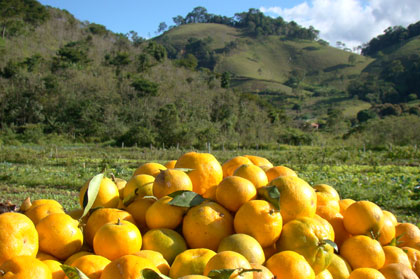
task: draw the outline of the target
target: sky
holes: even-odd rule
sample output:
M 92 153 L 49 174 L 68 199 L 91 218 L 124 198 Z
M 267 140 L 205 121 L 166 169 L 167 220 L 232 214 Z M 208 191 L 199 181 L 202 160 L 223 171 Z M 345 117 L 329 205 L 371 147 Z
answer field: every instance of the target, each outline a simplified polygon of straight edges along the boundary
M 165 22 L 168 26 L 173 25 L 172 18 L 178 15 L 185 17 L 194 7 L 201 6 L 205 7 L 209 13 L 232 17 L 236 13 L 247 11 L 251 8 L 256 8 L 268 15 L 274 17 L 280 16 L 287 21 L 294 21 L 305 28 L 311 26 L 320 31 L 320 37 L 335 46 L 337 41 L 345 43 L 347 47 L 352 48 L 367 42 L 374 37 L 380 34 L 390 26 L 401 25 L 405 27 L 420 20 L 420 0 L 257 0 L 209 0 L 205 1 L 183 0 L 157 0 L 151 1 L 137 0 L 39 0 L 42 4 L 67 10 L 80 20 L 101 24 L 111 31 L 124 34 L 133 30 L 146 39 L 155 36 L 160 23 Z

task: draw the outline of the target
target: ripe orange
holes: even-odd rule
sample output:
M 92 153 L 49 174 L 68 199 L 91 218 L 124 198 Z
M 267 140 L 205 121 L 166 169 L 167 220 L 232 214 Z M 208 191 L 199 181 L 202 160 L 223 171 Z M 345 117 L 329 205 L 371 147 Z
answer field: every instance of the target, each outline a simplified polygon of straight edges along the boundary
M 156 177 L 160 172 L 160 170 L 166 170 L 166 167 L 158 163 L 149 162 L 139 166 L 135 171 L 133 175 L 133 177 L 137 175 L 144 174 L 150 175 L 154 177 Z
M 24 255 L 16 256 L 4 262 L 0 265 L 0 278 L 7 279 L 52 279 L 52 273 L 47 265 L 41 261 L 32 256 Z
M 169 274 L 170 267 L 168 263 L 161 253 L 156 251 L 150 250 L 141 250 L 132 254 L 134 255 L 145 258 L 151 261 L 159 270 L 162 274 L 167 275 Z
M 371 268 L 359 268 L 352 271 L 348 279 L 385 279 L 385 278 L 382 274 L 382 273 L 375 269 Z
M 351 204 L 355 203 L 356 202 L 352 199 L 343 199 L 339 201 L 340 209 L 340 213 L 343 215 L 346 210 Z
M 420 251 L 416 249 L 409 247 L 402 247 L 403 250 L 407 255 L 409 259 L 411 266 L 413 269 L 414 271 L 414 265 L 419 259 L 420 261 Z
M 127 206 L 126 211 L 130 213 L 134 219 L 139 228 L 142 233 L 146 233 L 148 229 L 146 221 L 146 213 L 148 209 L 155 201 L 156 200 L 152 198 L 148 198 L 142 197 L 144 198 L 138 198 L 131 203 Z
M 175 167 L 177 160 L 171 160 L 164 164 L 164 165 L 167 169 L 171 169 L 175 168 Z
M 49 260 L 53 260 L 57 261 L 59 260 L 55 257 L 47 253 L 40 251 L 39 250 L 36 256 L 36 258 L 42 261 Z
M 297 177 L 297 176 L 296 172 L 289 168 L 284 166 L 276 166 L 271 168 L 266 171 L 267 178 L 269 183 L 276 178 L 286 176 L 292 176 Z
M 214 202 L 209 201 L 200 204 L 200 205 L 190 208 L 184 219 L 182 229 L 184 237 L 190 248 L 207 248 L 215 251 L 218 247 L 221 240 L 225 237 L 233 233 L 233 218 L 229 211 L 220 205 Z
M 395 227 L 398 223 L 397 219 L 395 215 L 389 211 L 385 210 L 383 210 L 383 214 L 388 217 L 388 220 L 389 218 L 392 222 Z
M 119 191 L 119 196 L 121 200 L 123 198 L 123 194 L 125 186 L 126 186 L 127 182 L 126 180 L 119 178 L 115 178 L 113 175 L 112 179 L 116 185 Z
M 180 234 L 173 230 L 172 229 L 161 229 L 153 229 L 148 231 L 143 237 L 143 250 L 152 250 L 161 253 L 168 263 L 172 264 L 176 256 L 186 250 L 187 248 L 184 238 Z
M 406 246 L 416 248 L 415 245 L 418 242 L 420 242 L 420 230 L 416 225 L 409 223 L 400 223 L 396 225 L 396 235 L 395 235 L 398 240 L 398 244 L 397 242 L 398 247 L 402 247 Z
M 124 189 L 123 194 L 123 198 L 125 199 L 135 194 L 137 196 L 135 197 L 153 196 L 153 183 L 155 179 L 156 178 L 152 176 L 147 174 L 138 174 L 140 175 L 133 176 L 127 183 Z
M 116 259 L 122 256 L 131 254 L 140 250 L 142 245 L 142 239 L 141 234 L 138 228 L 133 224 L 127 221 L 118 220 L 116 223 L 108 223 L 99 228 L 94 237 L 93 243 L 93 247 L 96 255 L 102 256 L 110 260 Z
M 99 191 L 96 198 L 94 204 L 93 202 L 92 208 L 103 207 L 107 207 L 114 208 L 118 206 L 119 200 L 119 191 L 115 183 L 111 179 L 104 177 L 100 183 Z M 89 185 L 90 181 L 89 179 L 80 190 L 79 195 L 79 201 L 82 208 L 84 207 L 85 194 Z
M 36 230 L 38 231 L 39 239 L 39 249 L 56 257 L 61 260 L 64 260 L 81 249 L 83 242 L 83 232 L 78 228 L 79 223 L 68 215 L 63 213 L 54 213 L 42 219 L 36 226 Z
M 153 184 L 153 195 L 159 199 L 172 193 L 177 191 L 184 190 L 192 191 L 193 187 L 192 183 L 188 175 L 183 171 L 173 169 L 161 171 L 157 176 Z
M 333 278 L 330 272 L 326 269 L 322 271 L 316 275 L 315 279 L 333 279 Z
M 329 240 L 334 241 L 335 241 L 335 233 L 334 228 L 330 222 L 320 216 L 316 214 L 315 215 L 313 218 L 314 219 L 320 223 L 323 227 L 325 232 L 327 233 L 328 237 Z
M 251 262 L 250 264 L 252 269 L 256 269 L 261 271 L 255 272 L 253 272 L 253 279 L 273 279 L 274 277 L 273 273 L 266 267 L 261 264 Z
M 315 279 L 315 274 L 313 270 L 309 264 L 303 256 L 293 251 L 284 251 L 275 254 L 266 261 L 266 267 L 273 273 L 276 278 L 282 278 L 305 279 Z
M 236 176 L 228 176 L 221 181 L 216 190 L 216 199 L 218 203 L 219 203 L 227 209 L 233 212 L 235 212 L 246 202 L 250 200 L 255 199 L 257 193 L 254 185 L 248 180 L 244 178 Z
M 86 255 L 77 259 L 73 262 L 71 266 L 77 268 L 81 271 L 87 276 L 91 279 L 99 279 L 104 269 L 111 261 L 108 259 L 102 256 L 98 255 Z
M 393 263 L 388 265 L 387 265 L 380 269 L 379 271 L 383 274 L 386 279 L 401 279 L 399 278 L 406 279 L 418 279 L 418 277 L 414 271 L 409 268 L 405 265 L 400 263 Z
M 251 162 L 255 165 L 259 166 L 259 167 L 263 166 L 268 167 L 273 167 L 273 165 L 270 161 L 263 157 L 252 155 L 244 155 L 244 157 L 246 157 L 251 160 Z
M 327 268 L 329 272 L 330 272 L 334 279 L 348 279 L 349 276 L 352 271 L 351 267 L 350 266 L 346 260 L 340 256 L 336 254 L 333 254 L 330 265 Z
M 329 239 L 329 234 L 324 228 L 322 224 L 314 218 L 303 217 L 291 221 L 284 225 L 280 237 L 276 243 L 277 250 L 281 252 L 288 250 L 297 252 L 304 257 L 311 266 L 316 274 L 317 274 L 327 268 L 331 261 L 334 250 L 334 248 L 325 241 Z
M 208 262 L 205 267 L 203 275 L 208 276 L 212 270 L 223 269 L 236 269 L 240 268 L 245 269 L 250 269 L 251 267 L 247 259 L 239 253 L 231 251 L 222 251 L 213 256 Z M 241 274 L 240 278 L 247 279 L 253 279 L 253 274 L 249 272 Z M 240 274 L 236 270 L 229 278 L 235 278 Z
M 84 229 L 85 236 L 85 240 L 89 245 L 93 245 L 93 239 L 95 234 L 100 227 L 105 224 L 111 222 L 117 222 L 118 219 L 133 222 L 131 223 L 136 224 L 134 219 L 129 212 L 114 208 L 101 208 L 94 211 L 91 214 L 88 219 L 86 225 Z
M 351 233 L 347 232 L 344 226 L 343 216 L 339 213 L 331 212 L 328 214 L 323 214 L 323 218 L 328 221 L 329 224 L 331 224 L 334 230 L 334 234 L 335 238 L 334 241 L 337 245 L 340 248 L 343 242 L 350 237 L 351 237 Z
M 37 255 L 39 246 L 38 243 L 38 234 L 32 221 L 28 217 L 20 213 L 10 212 L 6 213 L 0 214 L 0 265 L 5 262 L 5 261 L 17 256 L 26 255 L 34 257 Z
M 233 173 L 234 176 L 238 176 L 246 179 L 252 182 L 254 185 L 256 189 L 267 185 L 268 184 L 268 180 L 266 175 L 264 171 L 259 167 L 255 165 L 245 165 L 247 164 L 239 166 Z
M 279 177 L 271 181 L 269 185 L 275 185 L 280 193 L 280 212 L 283 218 L 283 222 L 286 223 L 294 219 L 301 217 L 314 217 L 316 211 L 317 199 L 315 191 L 306 181 L 295 176 L 282 176 L 284 177 Z
M 385 261 L 385 254 L 379 242 L 367 236 L 363 235 L 357 235 L 351 237 L 345 241 L 342 245 L 340 250 L 340 254 L 343 258 L 347 260 L 353 269 L 364 267 L 368 267 L 376 269 L 380 268 L 384 265 Z
M 263 264 L 265 261 L 265 257 L 264 252 L 261 246 L 255 238 L 246 234 L 242 234 L 233 234 L 224 238 L 220 243 L 217 252 L 228 251 L 233 251 L 238 253 L 245 257 L 250 263 L 254 263 Z
M 223 178 L 223 172 L 222 168 L 220 164 L 214 156 L 208 153 L 202 153 L 190 152 L 182 155 L 177 161 L 175 168 L 188 168 L 193 170 L 187 173 L 192 182 L 193 186 L 193 191 L 201 195 L 206 198 L 215 198 L 216 188 Z
M 234 227 L 236 232 L 250 235 L 258 241 L 263 248 L 273 245 L 279 237 L 282 230 L 282 217 L 279 211 L 274 208 L 272 204 L 264 200 L 252 200 L 241 206 L 241 207 L 237 212 L 234 218 Z
M 51 203 L 46 203 L 48 204 L 43 204 L 33 207 L 32 207 L 25 212 L 25 215 L 29 217 L 35 225 L 42 219 L 47 216 L 54 213 L 64 213 L 64 210 L 61 205 L 59 206 L 55 205 Z
M 384 266 L 385 266 L 392 263 L 399 263 L 404 264 L 410 268 L 412 268 L 412 266 L 408 257 L 407 253 L 402 249 L 398 247 L 394 246 L 384 246 L 383 248 L 385 255 L 385 262 Z
M 382 245 L 386 245 L 390 243 L 394 239 L 396 232 L 395 226 L 392 213 L 387 213 L 383 210 L 384 216 L 384 224 L 380 231 L 379 232 L 379 237 L 378 239 L 381 244 Z
M 51 199 L 39 199 L 38 200 L 34 200 L 31 204 L 29 199 L 29 203 L 32 205 L 26 210 L 32 209 L 30 208 L 36 207 L 40 205 L 48 204 L 52 206 L 62 207 L 60 203 L 58 201 Z
M 338 194 L 334 188 L 328 185 L 324 184 L 318 184 L 313 187 L 315 190 L 317 197 L 317 207 L 316 212 L 321 216 L 328 214 L 336 213 L 340 212 L 339 198 Z
M 189 249 L 177 255 L 171 266 L 169 274 L 171 278 L 177 278 L 189 275 L 203 275 L 205 267 L 210 259 L 217 254 L 213 251 L 205 248 L 198 248 L 196 249 Z
M 50 270 L 52 274 L 52 279 L 65 279 L 66 277 L 66 276 L 61 266 L 63 264 L 56 260 L 44 260 L 43 263 L 47 265 Z
M 64 264 L 69 265 L 70 265 L 77 259 L 83 256 L 88 255 L 93 255 L 93 253 L 86 251 L 80 251 L 78 252 L 77 252 L 72 255 L 65 260 Z
M 242 156 L 237 156 L 235 157 L 230 159 L 222 164 L 223 178 L 230 176 L 232 176 L 235 170 L 240 166 L 245 164 L 246 165 L 253 165 L 253 164 L 249 158 Z
M 368 235 L 372 236 L 377 237 L 384 224 L 384 218 L 383 213 L 380 207 L 373 203 L 369 201 L 357 201 L 349 206 L 344 213 L 343 217 L 344 225 L 346 230 L 350 233 L 354 235 Z
M 106 266 L 102 272 L 101 279 L 126 279 L 143 278 L 142 273 L 143 269 L 147 268 L 155 271 L 156 272 L 160 272 L 151 261 L 145 258 L 133 255 L 126 255 L 114 260 Z
M 333 199 L 337 201 L 341 200 L 340 199 L 338 192 L 331 186 L 330 186 L 326 184 L 317 184 L 313 186 L 313 187 L 317 193 L 320 193 L 328 196 L 328 199 Z
M 148 229 L 154 229 L 163 228 L 174 229 L 180 225 L 182 221 L 185 212 L 185 208 L 171 205 L 169 203 L 173 198 L 168 196 L 164 196 L 154 203 L 147 209 L 145 217 L 146 222 Z

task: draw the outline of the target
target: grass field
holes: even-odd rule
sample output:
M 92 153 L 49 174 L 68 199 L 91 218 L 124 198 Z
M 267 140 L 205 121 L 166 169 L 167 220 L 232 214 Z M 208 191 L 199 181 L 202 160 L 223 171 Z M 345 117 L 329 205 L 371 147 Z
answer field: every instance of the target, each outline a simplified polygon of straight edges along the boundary
M 275 150 L 215 150 L 211 152 L 222 163 L 228 159 L 238 155 L 252 154 L 267 157 L 274 165 L 285 165 L 297 171 L 300 177 L 312 184 L 325 183 L 335 187 L 343 198 L 350 198 L 358 200 L 368 199 L 397 215 L 400 221 L 420 222 L 420 193 L 415 189 L 420 183 L 420 152 L 417 147 L 400 147 L 390 146 L 386 149 L 374 151 L 347 147 L 302 147 L 280 146 Z M 113 173 L 119 178 L 129 179 L 136 168 L 143 163 L 152 161 L 162 163 L 175 158 L 190 150 L 129 148 L 117 148 L 95 145 L 76 145 L 74 146 L 0 146 L 0 203 L 9 200 L 18 205 L 27 195 L 33 199 L 52 198 L 61 202 L 66 209 L 78 208 L 78 191 L 85 182 L 106 167 L 109 173 Z

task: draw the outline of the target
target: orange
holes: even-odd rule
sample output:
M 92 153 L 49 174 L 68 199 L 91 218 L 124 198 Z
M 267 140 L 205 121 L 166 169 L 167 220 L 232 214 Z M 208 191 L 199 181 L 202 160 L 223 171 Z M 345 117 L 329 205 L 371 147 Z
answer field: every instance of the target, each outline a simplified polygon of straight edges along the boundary
M 32 202 L 31 205 L 27 210 L 32 209 L 30 208 L 36 207 L 40 205 L 48 204 L 52 206 L 62 207 L 62 206 L 58 201 L 51 199 L 39 199 Z
M 152 196 L 153 194 L 153 183 L 155 179 L 156 178 L 152 176 L 147 174 L 138 174 L 140 175 L 133 176 L 127 183 L 124 189 L 123 194 L 123 198 L 126 199 L 133 195 L 137 197 Z
M 277 253 L 277 249 L 275 243 L 275 241 L 272 245 L 265 247 L 263 247 L 263 248 L 265 259 L 268 259 L 269 258 L 276 253 Z
M 171 160 L 164 164 L 164 165 L 167 169 L 171 169 L 175 168 L 175 167 L 177 160 Z
M 91 279 L 99 279 L 101 276 L 102 272 L 107 265 L 111 262 L 110 260 L 102 256 L 98 255 L 86 255 L 77 259 L 73 262 L 71 266 L 77 268 L 81 271 L 87 276 Z
M 171 205 L 169 203 L 173 198 L 168 196 L 164 196 L 154 203 L 147 209 L 145 217 L 146 223 L 148 228 L 150 229 L 165 228 L 174 229 L 180 225 L 182 221 L 185 212 L 185 208 Z
M 62 263 L 58 262 L 60 261 L 52 260 L 44 260 L 43 263 L 47 265 L 50 270 L 52 274 L 52 279 L 63 279 L 67 277 L 61 267 Z
M 142 197 L 144 198 L 138 198 L 131 203 L 127 206 L 126 211 L 130 213 L 134 219 L 139 228 L 142 233 L 145 233 L 148 229 L 146 221 L 146 213 L 148 209 L 155 201 L 155 199 L 151 198 L 146 198 Z
M 86 251 L 80 251 L 78 252 L 77 252 L 72 255 L 65 260 L 64 264 L 69 265 L 70 265 L 77 259 L 83 256 L 88 255 L 93 255 L 93 253 Z
M 340 256 L 336 254 L 333 254 L 330 265 L 327 268 L 329 272 L 330 272 L 334 279 L 347 279 L 352 271 L 352 270 L 350 266 L 347 261 Z
M 32 221 L 28 217 L 20 213 L 11 212 L 0 214 L 0 265 L 4 262 L 16 256 L 25 255 L 34 257 L 37 255 L 39 246 L 38 243 L 38 234 Z
M 379 270 L 384 276 L 387 279 L 401 279 L 399 278 L 406 279 L 418 279 L 418 277 L 414 271 L 409 268 L 405 265 L 400 263 L 394 263 L 385 266 Z
M 211 201 L 207 201 L 200 204 L 200 205 L 190 208 L 184 219 L 182 229 L 184 237 L 190 248 L 207 248 L 215 251 L 223 238 L 233 233 L 233 218 L 229 211 L 217 203 Z
M 183 171 L 173 169 L 161 171 L 157 176 L 153 184 L 153 195 L 159 199 L 160 198 L 168 195 L 174 192 L 184 190 L 192 191 L 193 189 L 192 183 L 188 175 Z
M 297 177 L 297 176 L 296 172 L 289 168 L 284 166 L 276 166 L 271 168 L 266 171 L 267 178 L 269 183 L 276 178 L 286 176 L 292 176 Z
M 382 273 L 375 269 L 371 268 L 359 268 L 352 271 L 348 279 L 385 279 L 385 278 L 382 274 Z
M 409 247 L 402 247 L 402 249 L 407 255 L 410 262 L 412 268 L 414 269 L 414 265 L 419 259 L 420 261 L 420 251 L 416 249 Z
M 78 228 L 79 223 L 68 215 L 63 213 L 54 213 L 42 219 L 36 226 L 36 230 L 38 231 L 39 239 L 39 249 L 56 257 L 61 260 L 64 260 L 81 249 L 83 242 L 83 232 Z
M 113 260 L 122 256 L 126 255 L 131 254 L 140 250 L 142 245 L 142 239 L 141 234 L 138 228 L 133 224 L 127 221 L 118 220 L 116 223 L 108 223 L 102 226 L 96 233 L 94 237 L 93 243 L 93 247 L 96 254 L 104 257 L 110 260 Z
M 166 167 L 158 163 L 150 162 L 149 162 L 139 166 L 135 171 L 133 175 L 133 177 L 137 175 L 144 174 L 150 175 L 154 177 L 156 177 L 160 172 L 160 170 L 166 170 Z
M 145 258 L 151 261 L 159 270 L 162 274 L 167 275 L 169 274 L 170 267 L 168 263 L 161 253 L 156 251 L 150 250 L 143 250 L 133 253 L 133 255 L 134 255 Z
M 303 217 L 291 221 L 283 226 L 282 232 L 276 244 L 277 250 L 280 251 L 285 251 L 287 250 L 294 251 L 304 256 L 307 261 L 311 266 L 316 274 L 327 268 L 331 261 L 334 249 L 331 245 L 325 242 L 329 237 L 328 233 L 320 222 L 313 218 Z
M 273 279 L 274 277 L 274 276 L 270 270 L 266 267 L 261 264 L 255 263 L 250 263 L 252 269 L 257 269 L 261 271 L 257 272 L 253 272 L 253 279 Z
M 377 237 L 384 224 L 384 218 L 383 213 L 380 207 L 373 203 L 369 201 L 357 201 L 349 206 L 344 213 L 343 217 L 344 225 L 346 230 L 350 233 L 354 235 L 368 235 L 373 237 Z
M 101 279 L 126 279 L 143 278 L 142 273 L 143 269 L 147 268 L 155 271 L 156 272 L 160 272 L 151 261 L 145 258 L 133 255 L 126 255 L 114 260 L 106 266 L 102 272 Z
M 86 242 L 90 245 L 93 245 L 93 239 L 95 234 L 100 227 L 105 224 L 111 222 L 115 222 L 119 220 L 117 219 L 129 221 L 135 224 L 134 219 L 131 214 L 125 211 L 119 209 L 113 208 L 101 208 L 94 211 L 91 214 L 88 219 L 86 225 L 84 229 L 85 237 Z
M 209 279 L 211 278 L 203 275 L 192 274 L 194 275 L 187 275 L 180 277 L 177 278 L 179 279 Z
M 343 199 L 339 201 L 340 209 L 340 213 L 343 215 L 346 210 L 351 204 L 355 203 L 356 202 L 352 199 Z
M 333 278 L 330 272 L 326 269 L 316 275 L 315 279 L 333 279 Z
M 57 261 L 59 260 L 55 257 L 47 253 L 41 252 L 43 251 L 38 251 L 37 256 L 36 254 L 36 258 L 42 261 L 49 260 L 53 260 Z
M 221 181 L 216 190 L 216 200 L 227 209 L 233 212 L 235 212 L 246 202 L 250 200 L 255 199 L 257 193 L 254 185 L 248 180 L 244 178 L 236 176 L 228 176 Z
M 385 210 L 383 210 L 383 214 L 389 218 L 392 222 L 395 227 L 398 223 L 397 219 L 394 214 L 389 211 Z
M 250 269 L 251 267 L 247 259 L 239 253 L 231 251 L 222 251 L 213 256 L 208 262 L 205 267 L 203 275 L 208 276 L 212 270 L 221 269 L 236 269 L 240 268 L 245 269 Z M 253 275 L 250 271 L 245 273 L 241 274 L 240 278 L 247 279 L 253 279 Z M 239 275 L 237 270 L 229 278 L 234 278 Z
M 0 266 L 0 278 L 7 279 L 52 279 L 52 273 L 47 265 L 41 261 L 32 256 L 24 255 L 16 256 L 4 262 Z
M 84 210 L 80 208 L 77 208 L 73 209 L 67 212 L 67 214 L 71 216 L 73 219 L 78 220 L 81 218 Z M 85 216 L 83 221 L 86 221 L 87 220 L 87 216 Z
M 325 219 L 316 214 L 314 214 L 316 215 L 312 218 L 316 220 L 323 226 L 324 230 L 327 234 L 328 235 L 328 239 L 332 241 L 335 241 L 335 234 L 333 226 Z
M 414 268 L 412 268 L 414 272 L 415 272 L 417 276 L 420 276 L 420 260 L 416 260 L 418 261 L 414 262 L 413 267 Z
M 115 183 L 111 179 L 104 177 L 100 183 L 99 191 L 96 198 L 94 204 L 93 202 L 92 208 L 103 207 L 117 208 L 119 201 L 119 191 Z M 80 190 L 79 195 L 79 201 L 82 208 L 84 207 L 84 202 L 86 191 L 89 185 L 90 181 L 89 179 Z
M 119 178 L 115 178 L 113 175 L 112 179 L 113 181 L 116 185 L 118 189 L 119 193 L 119 198 L 121 199 L 123 198 L 123 194 L 125 186 L 126 186 L 127 182 L 126 180 Z
M 46 203 L 48 204 L 43 204 L 33 207 L 32 207 L 25 212 L 25 215 L 29 217 L 35 225 L 42 219 L 47 216 L 53 213 L 64 213 L 64 211 L 61 205 L 59 206 L 55 205 L 51 203 Z
M 343 258 L 347 260 L 353 269 L 364 267 L 368 267 L 376 269 L 380 268 L 384 265 L 385 261 L 385 254 L 379 242 L 367 236 L 363 235 L 358 235 L 348 238 L 342 245 L 340 250 L 340 254 Z
M 396 225 L 396 237 L 398 240 L 398 244 L 397 242 L 398 247 L 402 247 L 406 246 L 416 248 L 415 246 L 416 242 L 420 242 L 420 230 L 416 225 L 409 223 L 400 223 Z
M 334 241 L 337 245 L 340 248 L 343 242 L 350 237 L 351 237 L 351 233 L 347 232 L 344 226 L 343 216 L 340 213 L 330 212 L 326 214 L 323 214 L 323 218 L 333 227 L 334 231 L 334 237 L 335 235 Z
M 263 248 L 268 247 L 273 245 L 279 237 L 282 230 L 282 217 L 279 211 L 274 208 L 272 204 L 264 200 L 252 200 L 241 206 L 241 207 L 237 212 L 234 218 L 234 227 L 236 232 L 247 234 L 255 238 Z
M 238 176 L 246 179 L 253 183 L 256 189 L 267 185 L 268 184 L 268 180 L 266 175 L 264 171 L 259 167 L 255 165 L 245 165 L 247 164 L 239 166 L 233 173 L 234 176 Z
M 379 232 L 379 236 L 378 240 L 381 244 L 382 245 L 386 245 L 390 243 L 394 239 L 396 231 L 392 213 L 383 211 L 384 215 L 384 224 L 380 231 Z
M 340 199 L 338 192 L 331 186 L 330 186 L 326 184 L 317 184 L 313 186 L 313 187 L 317 193 L 320 193 L 328 196 L 328 199 L 333 199 L 337 201 L 341 200 Z
M 230 176 L 232 176 L 235 170 L 240 166 L 245 164 L 248 165 L 253 165 L 253 164 L 249 158 L 242 156 L 237 156 L 235 157 L 230 159 L 222 164 L 223 178 Z
M 216 187 L 220 183 L 223 178 L 223 172 L 222 168 L 220 164 L 214 156 L 208 153 L 202 153 L 190 152 L 185 154 L 178 158 L 175 168 L 188 168 L 193 170 L 187 173 L 192 182 L 193 186 L 193 191 L 201 195 L 206 198 L 215 198 Z
M 263 264 L 265 260 L 264 252 L 261 246 L 256 239 L 251 236 L 244 234 L 233 234 L 228 236 L 223 239 L 219 245 L 217 252 L 228 251 L 233 251 L 238 253 L 245 257 L 250 263 L 254 263 Z
M 205 267 L 210 259 L 217 254 L 213 251 L 205 248 L 198 248 L 196 249 L 189 249 L 177 255 L 171 266 L 169 274 L 171 278 L 177 278 L 189 275 L 203 275 Z
M 280 212 L 283 218 L 283 222 L 286 223 L 294 219 L 301 217 L 314 217 L 316 211 L 317 199 L 315 191 L 306 181 L 295 176 L 282 176 L 284 177 L 279 177 L 271 181 L 269 185 L 275 185 L 280 193 Z
M 384 246 L 383 248 L 385 255 L 385 262 L 384 266 L 385 266 L 392 263 L 400 263 L 404 264 L 410 268 L 412 268 L 412 266 L 408 257 L 407 253 L 402 249 L 398 247 L 392 246 Z
M 187 248 L 185 241 L 181 235 L 175 231 L 170 229 L 166 229 L 153 229 L 148 231 L 143 237 L 143 249 L 156 251 L 162 254 L 162 255 L 169 264 L 172 264 L 176 256 L 186 250 Z
M 266 261 L 266 267 L 273 273 L 276 278 L 282 278 L 305 279 L 315 279 L 315 274 L 313 270 L 309 264 L 303 256 L 293 251 L 284 251 L 275 254 Z
M 246 157 L 251 160 L 251 162 L 255 165 L 259 166 L 259 167 L 263 166 L 268 167 L 273 167 L 272 163 L 270 161 L 263 157 L 252 155 L 244 155 L 244 157 Z
M 322 217 L 325 216 L 330 216 L 336 214 L 340 212 L 339 202 L 335 200 L 331 199 L 325 200 L 325 196 L 322 195 L 317 192 L 317 201 L 323 200 L 321 202 L 317 202 L 316 213 Z

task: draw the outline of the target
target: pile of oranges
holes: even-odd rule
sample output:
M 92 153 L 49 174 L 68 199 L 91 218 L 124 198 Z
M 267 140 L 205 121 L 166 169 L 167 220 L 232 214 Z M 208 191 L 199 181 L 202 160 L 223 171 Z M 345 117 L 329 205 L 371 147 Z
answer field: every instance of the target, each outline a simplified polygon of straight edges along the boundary
M 200 279 L 211 278 L 266 279 L 339 279 L 420 278 L 420 229 L 411 223 L 399 223 L 394 215 L 371 202 L 342 199 L 334 188 L 326 184 L 310 185 L 289 168 L 282 166 L 274 166 L 265 158 L 247 155 L 234 157 L 221 165 L 212 154 L 190 152 L 164 165 L 152 162 L 141 165 L 129 180 L 102 178 L 96 186 L 98 190 L 90 210 L 86 208 L 92 183 L 88 181 L 80 190 L 80 208 L 67 213 L 56 200 L 23 201 L 19 211 L 0 214 L 0 278 L 50 279 L 67 278 L 123 279 L 146 278 Z

